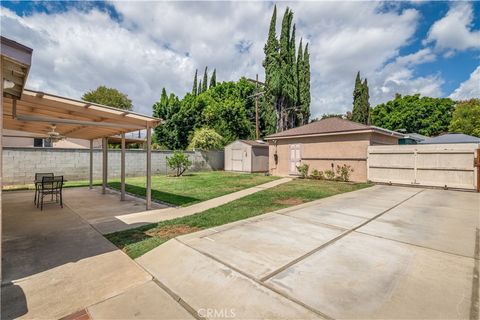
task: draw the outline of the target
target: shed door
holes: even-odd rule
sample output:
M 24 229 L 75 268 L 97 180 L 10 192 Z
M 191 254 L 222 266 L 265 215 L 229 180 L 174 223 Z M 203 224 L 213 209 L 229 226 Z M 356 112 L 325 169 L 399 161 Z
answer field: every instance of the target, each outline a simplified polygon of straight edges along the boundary
M 244 166 L 243 165 L 243 149 L 232 149 L 232 170 L 235 171 L 243 171 Z
M 301 162 L 301 157 L 300 144 L 291 144 L 289 146 L 290 170 L 290 174 L 298 174 L 297 167 Z

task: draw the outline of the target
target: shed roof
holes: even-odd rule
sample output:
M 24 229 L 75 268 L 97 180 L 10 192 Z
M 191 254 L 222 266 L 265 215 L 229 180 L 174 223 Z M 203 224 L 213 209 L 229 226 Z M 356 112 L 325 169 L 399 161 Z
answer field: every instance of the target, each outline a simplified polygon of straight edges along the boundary
M 423 144 L 438 144 L 459 143 L 480 143 L 480 138 L 468 135 L 461 133 L 447 133 L 449 134 L 444 134 L 436 137 L 428 138 L 418 143 Z
M 251 146 L 260 147 L 264 147 L 268 148 L 268 144 L 267 143 L 263 141 L 251 140 L 238 140 L 240 141 Z
M 124 110 L 98 104 L 68 98 L 33 90 L 24 89 L 20 99 L 3 98 L 3 126 L 7 129 L 32 132 L 33 133 L 44 134 L 51 130 L 51 125 L 55 123 L 57 132 L 64 136 L 82 139 L 94 139 L 111 136 L 156 126 L 161 121 L 159 119 Z
M 297 137 L 308 136 L 329 135 L 353 133 L 378 132 L 377 133 L 399 137 L 404 137 L 401 133 L 381 128 L 374 126 L 370 126 L 335 117 L 332 117 L 317 121 L 298 127 L 264 137 L 266 140 L 283 139 Z

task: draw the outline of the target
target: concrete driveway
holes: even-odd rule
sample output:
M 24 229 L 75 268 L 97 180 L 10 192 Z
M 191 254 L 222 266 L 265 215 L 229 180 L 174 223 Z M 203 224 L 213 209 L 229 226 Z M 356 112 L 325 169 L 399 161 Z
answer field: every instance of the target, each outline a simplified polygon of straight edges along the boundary
M 137 262 L 153 275 L 156 282 L 179 301 L 189 310 L 210 318 L 220 317 L 251 318 L 353 318 L 357 319 L 414 318 L 478 318 L 479 295 L 478 288 L 480 194 L 454 191 L 385 186 L 375 187 L 340 195 L 250 219 L 176 238 L 140 257 Z

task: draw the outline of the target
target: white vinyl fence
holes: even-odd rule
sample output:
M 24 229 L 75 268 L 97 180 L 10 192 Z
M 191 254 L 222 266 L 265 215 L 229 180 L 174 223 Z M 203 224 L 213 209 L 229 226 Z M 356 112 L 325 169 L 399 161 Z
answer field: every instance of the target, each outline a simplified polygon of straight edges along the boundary
M 404 145 L 368 146 L 368 179 L 373 182 L 413 185 L 442 187 L 467 189 L 476 190 L 478 183 L 478 168 L 475 164 L 477 159 L 480 146 L 479 144 L 433 144 L 429 145 Z

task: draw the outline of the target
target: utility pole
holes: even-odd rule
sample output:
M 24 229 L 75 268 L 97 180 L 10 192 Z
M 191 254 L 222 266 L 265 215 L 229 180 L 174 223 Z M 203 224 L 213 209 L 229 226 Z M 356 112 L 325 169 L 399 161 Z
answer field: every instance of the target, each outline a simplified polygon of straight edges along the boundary
M 258 74 L 256 74 L 256 91 L 255 102 L 256 120 L 256 140 L 259 140 L 260 136 L 259 127 L 259 117 L 258 100 Z
M 249 96 L 246 98 L 251 98 L 255 97 L 255 109 L 256 117 L 255 115 L 256 135 L 256 140 L 259 140 L 260 138 L 259 118 L 259 116 L 258 97 L 265 94 L 265 91 L 259 92 L 259 85 L 262 85 L 265 89 L 266 87 L 265 83 L 259 82 L 258 79 L 258 74 L 256 74 L 256 80 L 251 79 L 247 79 L 248 81 L 253 82 L 255 83 L 256 87 L 255 94 Z

